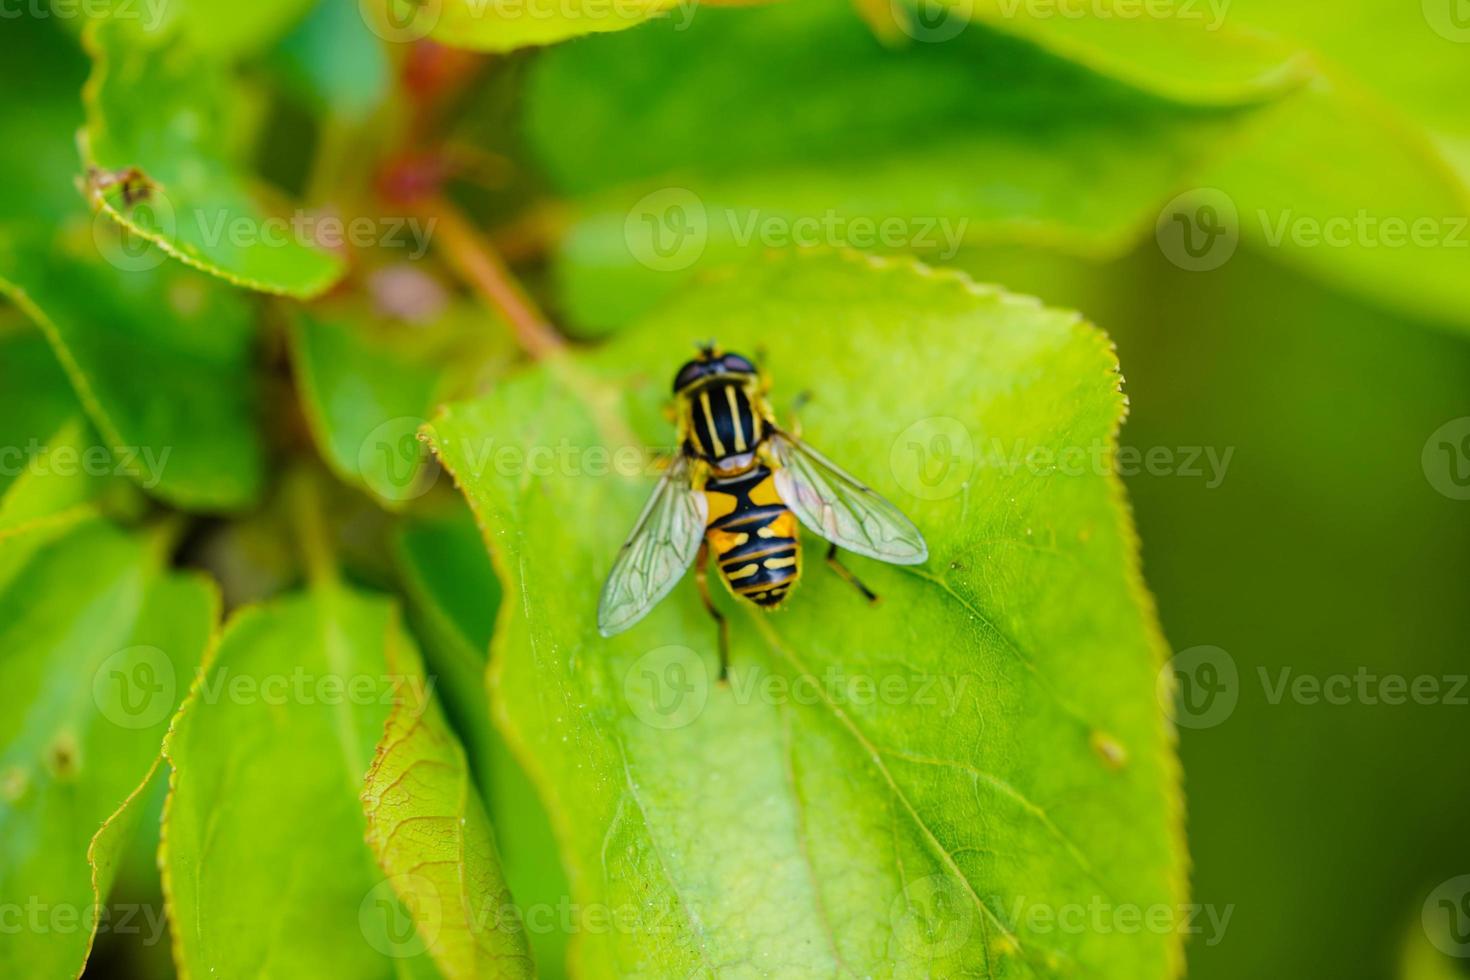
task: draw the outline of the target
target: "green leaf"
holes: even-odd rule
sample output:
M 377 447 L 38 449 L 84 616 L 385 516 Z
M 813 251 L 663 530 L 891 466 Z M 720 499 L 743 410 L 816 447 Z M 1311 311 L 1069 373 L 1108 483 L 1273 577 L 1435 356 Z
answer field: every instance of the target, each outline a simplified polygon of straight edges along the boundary
M 1154 690 L 1163 647 L 1138 570 L 1133 531 L 1109 462 L 1123 410 L 1116 361 L 1103 335 L 1077 316 L 916 266 L 842 254 L 781 255 L 689 290 L 652 320 L 585 359 L 552 361 L 475 401 L 448 406 L 429 433 L 494 542 L 510 605 L 492 650 L 492 696 L 503 728 L 551 801 L 579 908 L 612 917 L 614 927 L 581 935 L 575 967 L 586 976 L 713 974 L 734 964 L 788 974 L 1166 976 L 1179 972 L 1183 868 L 1176 765 Z M 598 636 L 595 613 L 601 581 L 652 485 L 639 459 L 673 437 L 660 412 L 668 375 L 708 336 L 736 350 L 766 349 L 781 411 L 804 388 L 816 396 L 803 415 L 806 438 L 898 504 L 928 536 L 929 564 L 909 570 L 851 558 L 852 567 L 885 601 L 872 608 L 815 559 L 785 613 L 765 617 L 717 597 L 732 621 L 732 682 L 715 685 L 715 629 L 686 580 L 639 626 L 609 641 Z M 1168 906 L 1166 930 L 1047 928 L 1044 917 L 1094 904 L 1113 910 Z M 488 440 L 526 461 L 522 467 L 484 466 Z
M 1464 965 L 1467 944 L 1452 931 L 1452 923 L 1458 924 L 1462 915 L 1459 904 L 1470 887 L 1470 878 L 1461 876 L 1443 883 L 1432 893 L 1422 909 L 1416 908 L 1410 924 L 1404 933 L 1397 976 L 1401 980 L 1462 980 L 1467 975 Z
M 137 26 L 150 33 L 176 35 L 179 41 L 218 60 L 246 57 L 260 52 L 279 38 L 317 4 L 320 0 L 256 0 L 250 3 L 225 3 L 215 0 L 88 0 L 78 17 L 77 6 L 66 0 L 50 0 L 57 19 L 78 30 L 91 20 L 111 20 Z
M 0 56 L 7 67 L 6 92 L 13 105 L 23 105 L 25 110 L 0 113 L 0 146 L 24 148 L 23 152 L 14 151 L 0 154 L 0 227 L 13 221 L 46 222 L 76 208 L 78 199 L 74 181 L 78 169 L 75 136 L 83 118 L 77 96 L 86 78 L 87 61 L 72 39 L 60 30 L 56 19 L 18 18 L 5 20 L 5 30 L 0 33 Z
M 1458 95 L 1470 80 L 1470 63 L 1451 41 L 1470 39 L 1450 18 L 1448 1 L 1426 0 L 1422 11 L 1414 5 L 1379 2 L 1362 5 L 1350 16 L 1324 17 L 1316 4 L 1293 2 L 1166 6 L 1164 17 L 1149 17 L 1147 5 L 1102 3 L 1072 16 L 1056 16 L 1056 6 L 978 0 L 976 18 L 1135 86 L 1188 101 L 1257 97 L 1306 81 L 1217 162 L 1191 177 L 1199 187 L 1223 191 L 1242 238 L 1272 255 L 1342 288 L 1440 322 L 1470 325 L 1470 235 L 1464 220 L 1470 205 L 1470 133 Z M 1320 42 L 1325 52 L 1342 58 L 1383 94 L 1376 93 L 1298 42 Z M 1210 234 L 1219 201 L 1196 219 L 1198 235 Z M 1259 30 L 1262 26 L 1296 39 L 1279 40 Z
M 592 34 L 622 31 L 679 8 L 684 0 L 530 0 L 431 0 L 425 3 L 412 0 L 362 0 L 361 7 L 371 29 L 386 41 L 401 43 L 430 39 L 449 46 L 497 53 L 534 45 L 544 45 Z
M 359 121 L 365 118 L 384 101 L 390 88 L 390 67 L 383 47 L 367 29 L 358 3 L 353 0 L 320 0 L 294 31 L 281 42 L 272 59 L 286 81 L 315 107 L 343 119 Z
M 398 507 L 427 490 L 426 451 L 417 438 L 417 430 L 429 412 L 440 381 L 439 371 L 402 342 L 360 317 L 317 318 L 301 311 L 290 316 L 290 333 L 292 358 L 311 431 L 327 463 L 342 479 L 370 490 L 385 506 Z
M 445 977 L 531 977 L 535 975 L 518 914 L 502 875 L 488 816 L 473 782 L 466 755 L 438 705 L 424 687 L 414 687 L 394 705 L 361 794 L 367 818 L 367 841 L 395 890 L 413 914 L 419 936 Z M 409 676 L 424 676 L 415 651 L 389 637 L 388 664 L 390 671 Z
M 400 525 L 394 539 L 394 560 L 401 575 L 413 625 L 425 642 L 428 664 L 440 682 L 439 690 L 451 718 L 464 736 L 472 767 L 485 774 L 494 740 L 484 682 L 489 646 L 502 592 L 471 514 L 464 508 L 449 516 L 413 520 Z
M 1068 59 L 1140 89 L 1184 102 L 1204 104 L 1230 104 L 1262 100 L 1308 79 L 1312 71 L 1311 58 L 1292 45 L 1259 32 L 1237 29 L 1231 0 L 1154 4 L 1121 0 L 1092 0 L 1087 4 L 1053 3 L 1022 0 L 940 0 L 939 6 L 951 18 L 973 18 L 988 27 L 1031 41 Z M 945 22 L 925 28 L 931 33 Z
M 101 491 L 105 478 L 115 470 L 117 464 L 109 451 L 97 444 L 90 427 L 78 415 L 60 426 L 53 438 L 38 448 L 16 480 L 0 496 L 0 542 L 38 521 L 67 520 L 77 517 L 90 510 L 89 504 Z
M 1340 67 L 1434 133 L 1456 140 L 1470 139 L 1470 124 L 1461 95 L 1470 84 L 1470 60 L 1465 57 L 1464 43 L 1470 42 L 1470 28 L 1457 15 L 1453 0 L 1424 0 L 1416 5 L 1389 0 L 1357 0 L 1349 16 L 1323 17 L 1319 5 L 1308 0 L 1232 0 L 1230 18 L 1248 31 L 1269 32 L 1314 50 L 1319 61 Z M 1462 175 L 1470 180 L 1470 168 L 1462 168 Z
M 1275 108 L 1239 154 L 1226 158 L 1200 175 L 1201 185 L 1222 189 L 1237 211 L 1242 237 L 1272 255 L 1336 286 L 1430 319 L 1470 330 L 1470 182 L 1450 168 L 1423 133 L 1349 80 L 1326 79 Z
M 977 28 L 942 44 L 912 44 L 896 50 L 879 43 L 841 0 L 812 0 L 739 11 L 705 10 L 686 30 L 672 22 L 547 53 L 529 79 L 526 126 L 530 143 L 557 188 L 574 198 L 573 220 L 555 258 L 562 305 L 579 324 L 604 329 L 625 323 L 683 282 L 696 263 L 711 268 L 743 251 L 814 243 L 913 253 L 946 261 L 963 243 L 1007 241 L 1100 255 L 1120 254 L 1153 225 L 1159 207 L 1251 111 L 1191 108 L 1138 92 L 1003 35 Z
M 79 408 L 64 372 L 39 332 L 26 328 L 0 332 L 0 390 L 7 394 L 6 410 L 0 413 L 0 450 L 5 456 L 0 461 L 0 491 L 5 490 L 26 471 L 25 461 L 32 453 L 32 447 L 46 441 Z
M 132 805 L 153 778 L 168 720 L 201 659 L 218 613 L 219 597 L 203 578 L 167 572 L 155 544 L 92 521 L 34 552 L 23 573 L 9 580 L 0 593 L 0 878 L 0 902 L 31 917 L 25 928 L 12 932 L 0 946 L 0 972 L 7 976 L 73 976 L 81 972 L 100 916 L 106 925 L 106 900 L 117 858 L 135 818 Z
M 88 117 L 83 133 L 83 157 L 91 175 L 91 196 L 96 206 L 132 232 L 157 243 L 165 252 L 194 267 L 254 290 L 307 298 L 323 292 L 340 278 L 346 266 L 342 258 L 313 245 L 311 215 L 299 209 L 289 215 L 272 214 L 258 202 L 243 166 L 228 152 L 235 142 L 228 128 L 236 119 L 236 96 L 226 67 L 201 55 L 171 32 L 146 32 L 127 21 L 111 20 L 90 24 L 86 37 L 94 68 L 84 95 Z
M 321 0 L 254 0 L 248 3 L 221 3 L 216 0 L 171 0 L 162 8 L 168 13 L 160 26 L 169 26 L 170 18 L 188 44 L 213 57 L 224 57 L 252 53 L 263 49 L 280 37 L 318 4 L 327 5 Z
M 265 970 L 283 975 L 389 977 L 400 967 L 418 975 L 430 969 L 426 951 L 433 938 L 417 934 L 394 892 L 400 881 L 380 873 L 364 840 L 368 825 L 359 796 L 392 709 L 421 704 L 428 696 L 427 681 L 388 601 L 326 583 L 313 589 L 235 614 L 220 641 L 218 655 L 182 707 L 164 749 L 175 771 L 165 817 L 161 860 L 180 970 L 190 975 L 245 975 Z M 467 852 L 460 872 L 478 881 L 494 880 L 493 853 Z
M 517 761 L 491 724 L 485 678 L 487 657 L 502 592 L 472 514 L 462 502 L 452 513 L 405 522 L 395 538 L 395 556 L 408 601 L 411 622 L 424 643 L 429 669 L 438 679 L 437 691 L 462 738 L 473 770 L 478 774 L 501 847 L 503 869 L 520 909 L 526 910 L 528 939 L 541 976 L 562 977 L 570 927 L 557 911 L 569 902 L 566 879 L 549 828 L 549 818 Z
M 106 225 L 93 225 L 94 239 L 77 242 L 69 229 L 56 244 L 22 236 L 17 244 L 0 237 L 0 291 L 40 326 L 67 372 L 77 396 L 115 458 L 118 471 L 131 477 L 146 491 L 184 508 L 224 510 L 243 507 L 256 499 L 262 478 L 262 448 L 253 422 L 258 398 L 251 370 L 255 331 L 244 295 L 172 263 L 150 248 L 135 252 Z

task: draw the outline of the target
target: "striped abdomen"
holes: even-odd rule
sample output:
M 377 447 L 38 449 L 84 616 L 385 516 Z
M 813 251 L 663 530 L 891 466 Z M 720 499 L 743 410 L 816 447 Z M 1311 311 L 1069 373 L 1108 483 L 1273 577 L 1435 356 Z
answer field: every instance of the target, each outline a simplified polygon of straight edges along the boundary
M 710 506 L 706 537 L 721 573 L 732 592 L 764 607 L 776 607 L 784 600 L 800 575 L 800 554 L 796 519 L 781 501 L 776 491 L 772 470 L 758 464 L 747 473 L 725 480 L 713 480 L 704 487 Z

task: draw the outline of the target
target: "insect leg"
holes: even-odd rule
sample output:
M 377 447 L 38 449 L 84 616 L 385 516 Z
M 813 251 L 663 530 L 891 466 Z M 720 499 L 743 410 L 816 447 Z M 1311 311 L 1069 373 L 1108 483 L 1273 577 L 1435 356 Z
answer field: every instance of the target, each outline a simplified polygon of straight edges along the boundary
M 881 598 L 865 586 L 855 574 L 841 563 L 838 557 L 838 548 L 837 544 L 831 544 L 826 555 L 826 563 L 841 577 L 860 592 L 870 603 L 877 603 Z
M 715 607 L 710 594 L 707 577 L 707 566 L 709 551 L 708 542 L 701 544 L 695 562 L 695 580 L 703 603 L 708 613 L 717 622 L 720 666 L 719 680 L 725 682 L 728 676 L 729 660 L 728 646 L 729 640 L 729 626 L 727 618 Z
M 801 428 L 799 413 L 806 404 L 812 400 L 813 396 L 811 390 L 804 389 L 796 394 L 790 406 L 790 424 L 787 431 L 795 438 L 800 438 Z

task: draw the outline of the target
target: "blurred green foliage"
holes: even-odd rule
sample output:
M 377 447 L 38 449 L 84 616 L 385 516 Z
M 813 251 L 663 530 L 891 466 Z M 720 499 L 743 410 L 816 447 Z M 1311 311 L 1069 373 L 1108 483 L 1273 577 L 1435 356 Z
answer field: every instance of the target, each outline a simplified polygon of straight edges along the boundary
M 136 933 L 104 918 L 87 970 L 98 976 L 224 973 L 488 976 L 530 954 L 542 976 L 613 971 L 608 949 L 657 973 L 691 953 L 692 925 L 671 939 L 590 933 L 579 910 L 622 893 L 655 909 L 745 904 L 752 921 L 812 922 L 747 891 L 785 854 L 758 833 L 760 759 L 741 717 L 669 734 L 629 728 L 620 668 L 661 634 L 704 648 L 705 627 L 685 586 L 627 646 L 594 640 L 582 621 L 643 486 L 573 500 L 564 481 L 476 471 L 441 442 L 460 488 L 413 437 L 441 404 L 478 451 L 549 443 L 584 423 L 664 434 L 654 406 L 692 338 L 764 345 L 786 398 L 810 387 L 812 437 L 895 497 L 886 428 L 911 403 L 964 416 L 985 451 L 1041 418 L 1103 426 L 1094 377 L 1076 363 L 1012 357 L 1049 314 L 1005 330 L 926 308 L 933 296 L 832 271 L 773 280 L 762 253 L 848 246 L 920 258 L 1084 314 L 1117 341 L 1130 408 L 1120 454 L 1148 583 L 1172 648 L 1222 650 L 1236 677 L 1227 712 L 1180 722 L 1190 901 L 1204 908 L 1183 950 L 1191 976 L 1458 976 L 1454 881 L 1470 871 L 1467 705 L 1310 696 L 1310 683 L 1432 679 L 1446 695 L 1465 674 L 1470 528 L 1453 422 L 1470 415 L 1469 32 L 1459 0 L 1136 4 L 1126 0 L 793 0 L 752 7 L 662 3 L 118 0 L 81 10 L 57 0 L 0 20 L 7 97 L 0 122 L 0 560 L 0 907 L 141 909 Z M 1072 511 L 1054 478 L 1018 502 L 983 468 L 964 514 L 903 497 L 998 622 L 1034 642 L 1062 696 L 1126 720 L 1081 755 L 1075 731 L 1031 702 L 952 725 L 918 715 L 892 727 L 1006 772 L 1137 896 L 1166 894 L 1179 869 L 1161 787 L 1172 757 L 1146 733 L 1183 708 L 1153 690 L 1149 613 L 1125 601 L 1126 539 L 1097 554 L 1068 542 L 1010 562 L 1008 514 L 1056 529 Z M 845 912 L 827 936 L 855 973 L 892 969 L 881 948 L 902 930 L 870 902 L 876 838 L 845 847 L 875 816 L 867 763 L 806 729 L 813 846 L 813 887 Z M 960 847 L 954 859 L 998 896 L 1076 894 L 1063 847 L 977 792 L 937 779 L 917 811 Z M 194 697 L 161 755 L 163 726 L 192 686 L 301 669 L 434 680 L 433 697 L 343 711 Z M 775 630 L 841 638 L 827 654 L 844 663 L 924 604 L 920 582 L 864 565 L 891 603 L 871 619 L 836 612 L 849 597 L 815 574 Z M 0 946 L 5 975 L 68 975 L 82 969 L 92 935 L 53 918 Z M 1108 976 L 1167 975 L 1172 937 L 1045 936 Z M 1049 970 L 998 941 L 944 949 L 959 912 L 935 900 L 916 921 L 944 953 L 1000 976 Z M 987 645 L 938 615 L 909 658 L 951 657 L 990 673 L 992 699 L 1010 678 Z M 620 821 L 609 759 L 630 749 L 668 854 Z M 738 959 L 772 951 L 740 918 L 701 924 L 705 944 Z M 526 365 L 549 326 L 591 350 Z M 508 917 L 464 917 L 441 893 L 449 880 Z M 167 677 L 137 727 L 125 683 Z M 1126 748 L 1125 788 L 1103 788 L 1100 764 Z M 432 922 L 442 945 L 401 946 L 402 928 Z M 601 395 L 584 412 L 565 398 L 591 377 Z M 1036 585 L 1048 560 L 1065 599 Z M 953 975 L 941 956 L 911 974 Z M 161 933 L 166 880 L 175 935 Z M 757 631 L 736 650 L 776 649 Z

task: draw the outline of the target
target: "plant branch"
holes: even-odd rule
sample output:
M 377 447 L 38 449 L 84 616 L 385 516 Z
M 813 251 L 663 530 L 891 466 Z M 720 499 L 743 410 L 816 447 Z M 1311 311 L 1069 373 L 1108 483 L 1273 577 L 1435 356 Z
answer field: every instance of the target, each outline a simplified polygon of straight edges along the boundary
M 540 359 L 564 349 L 566 343 L 518 282 L 494 247 L 451 202 L 441 195 L 435 195 L 418 201 L 417 208 L 430 225 L 445 256 L 460 277 L 505 317 L 521 347 L 534 358 Z

